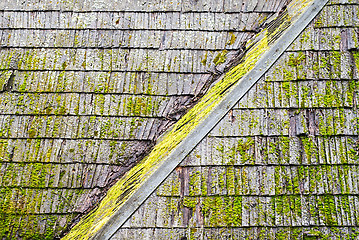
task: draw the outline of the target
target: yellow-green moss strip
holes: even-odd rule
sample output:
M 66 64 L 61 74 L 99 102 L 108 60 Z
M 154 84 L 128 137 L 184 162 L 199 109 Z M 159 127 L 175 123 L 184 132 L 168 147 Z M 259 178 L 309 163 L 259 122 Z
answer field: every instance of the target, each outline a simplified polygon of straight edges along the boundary
M 105 197 L 97 208 L 79 222 L 63 239 L 85 239 L 98 238 L 103 230 L 110 221 L 112 217 L 118 215 L 121 208 L 125 205 L 127 200 L 133 196 L 137 191 L 141 197 L 144 195 L 139 189 L 168 159 L 170 154 L 183 145 L 184 140 L 195 136 L 204 121 L 209 118 L 213 110 L 222 106 L 224 101 L 227 96 L 233 93 L 233 89 L 240 80 L 253 69 L 260 59 L 274 58 L 270 55 L 262 57 L 278 39 L 282 39 L 281 37 L 285 31 L 301 14 L 305 12 L 307 6 L 313 3 L 313 0 L 297 0 L 291 2 L 286 15 L 279 17 L 283 20 L 275 29 L 270 32 L 265 28 L 252 42 L 242 62 L 225 74 L 215 86 L 202 98 L 198 104 L 194 107 L 182 118 L 176 123 L 172 130 L 167 133 L 148 156 L 139 164 L 133 168 L 110 189 Z M 230 109 L 230 104 L 234 105 L 235 101 L 227 104 L 228 109 L 222 109 L 222 116 Z M 246 86 L 247 92 L 256 80 L 252 83 L 253 79 L 249 77 L 248 81 L 250 86 Z M 256 69 L 257 73 L 263 74 L 266 69 Z M 313 18 L 320 10 L 315 8 L 310 10 L 315 12 Z M 140 200 L 135 196 L 131 200 L 140 202 L 146 199 Z M 264 61 L 263 67 L 269 68 L 270 64 Z M 118 229 L 124 222 L 118 222 Z M 212 129 L 206 129 L 207 133 Z M 109 225 L 117 224 L 113 222 Z M 274 62 L 276 59 L 270 59 Z M 122 209 L 123 212 L 128 209 Z

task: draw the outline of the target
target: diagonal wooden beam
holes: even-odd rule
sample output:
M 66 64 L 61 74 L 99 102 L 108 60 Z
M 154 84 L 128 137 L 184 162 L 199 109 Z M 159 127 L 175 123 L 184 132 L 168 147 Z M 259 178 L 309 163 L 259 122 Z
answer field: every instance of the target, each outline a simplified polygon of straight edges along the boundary
M 174 126 L 160 141 L 148 156 L 132 169 L 111 188 L 98 207 L 79 222 L 63 239 L 109 239 L 156 189 L 176 167 L 217 124 L 228 112 L 249 90 L 276 61 L 289 46 L 322 9 L 328 0 L 292 0 L 285 11 L 271 24 L 260 32 L 250 46 L 242 62 L 224 74 L 215 86 L 184 116 Z

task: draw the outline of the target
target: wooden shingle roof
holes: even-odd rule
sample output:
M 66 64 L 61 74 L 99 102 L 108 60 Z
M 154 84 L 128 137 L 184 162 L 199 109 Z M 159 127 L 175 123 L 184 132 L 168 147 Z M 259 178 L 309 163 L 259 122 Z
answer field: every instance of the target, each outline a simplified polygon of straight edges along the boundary
M 139 234 L 149 237 L 164 238 L 176 238 L 185 237 L 206 239 L 210 236 L 217 239 L 225 232 L 229 239 L 242 239 L 237 234 L 241 233 L 247 234 L 254 229 L 257 237 L 276 239 L 288 235 L 300 237 L 314 237 L 327 234 L 325 228 L 322 232 L 316 229 L 324 225 L 328 228 L 337 227 L 328 214 L 335 211 L 330 204 L 332 196 L 328 196 L 328 202 L 319 203 L 319 208 L 325 209 L 328 219 L 321 225 L 318 221 L 314 228 L 306 228 L 302 221 L 297 225 L 292 217 L 286 222 L 270 221 L 272 215 L 277 213 L 279 219 L 297 214 L 303 219 L 302 213 L 305 206 L 302 202 L 307 198 L 321 199 L 321 195 L 313 192 L 304 193 L 305 179 L 303 173 L 294 174 L 294 179 L 289 179 L 290 173 L 280 169 L 301 169 L 311 168 L 312 162 L 303 162 L 302 153 L 310 151 L 309 155 L 315 154 L 313 137 L 330 135 L 324 132 L 314 132 L 323 123 L 311 116 L 312 109 L 306 110 L 303 104 L 298 106 L 299 98 L 298 89 L 293 87 L 303 78 L 291 72 L 300 73 L 307 64 L 306 53 L 295 51 L 286 58 L 287 53 L 280 57 L 287 48 L 312 41 L 307 35 L 298 36 L 325 5 L 327 1 L 293 1 L 272 25 L 270 24 L 257 36 L 238 65 L 226 72 L 198 103 L 167 133 L 144 160 L 124 176 L 109 192 L 98 208 L 81 221 L 65 238 L 77 238 L 126 239 L 126 235 L 130 238 Z M 278 108 L 268 105 L 267 96 L 273 93 L 267 82 L 276 82 L 282 79 L 271 78 L 272 66 L 278 59 L 279 63 L 275 69 L 280 77 L 284 77 L 282 90 L 292 105 Z M 194 153 L 181 166 L 177 165 L 194 149 Z M 291 192 L 280 191 L 284 185 L 290 185 Z M 307 112 L 307 119 L 301 119 L 301 111 Z M 260 205 L 259 200 L 269 200 L 268 204 Z M 333 35 L 332 44 L 338 42 L 338 38 Z M 273 101 L 284 97 L 272 96 Z M 286 64 L 279 64 L 284 59 L 288 59 Z M 219 122 L 228 112 L 228 118 Z M 314 214 L 313 210 L 308 210 L 309 214 Z M 316 19 L 313 25 L 321 21 Z M 161 185 L 162 181 L 167 178 L 166 182 Z M 355 108 L 348 111 L 354 113 Z M 211 130 L 215 126 L 213 136 Z M 215 151 L 219 155 L 211 155 Z M 302 99 L 309 97 L 301 95 Z M 321 111 L 325 107 L 319 106 Z M 201 141 L 209 133 L 208 137 Z

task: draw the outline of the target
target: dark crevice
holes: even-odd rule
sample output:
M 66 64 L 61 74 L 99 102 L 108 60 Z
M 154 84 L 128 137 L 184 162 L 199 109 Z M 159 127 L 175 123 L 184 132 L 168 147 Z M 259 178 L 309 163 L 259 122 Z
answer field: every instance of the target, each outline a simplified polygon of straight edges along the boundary
M 15 53 L 11 58 L 10 64 L 9 65 L 9 69 L 5 72 L 2 73 L 2 75 L 5 74 L 9 74 L 10 71 L 10 76 L 5 76 L 5 78 L 7 78 L 4 82 L 4 83 L 1 90 L 0 88 L 0 93 L 3 92 L 10 92 L 13 90 L 15 82 L 15 72 L 17 71 L 20 55 L 19 53 Z M 4 48 L 2 47 L 1 47 L 0 50 Z
M 10 76 L 6 82 L 3 87 L 3 91 L 11 92 L 12 90 L 13 89 L 15 76 L 14 71 L 12 71 Z

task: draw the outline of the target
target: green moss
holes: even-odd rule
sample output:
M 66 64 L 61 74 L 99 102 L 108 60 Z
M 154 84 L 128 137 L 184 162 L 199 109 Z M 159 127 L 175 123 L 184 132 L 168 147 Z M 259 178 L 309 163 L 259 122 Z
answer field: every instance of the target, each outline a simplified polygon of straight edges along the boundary
M 288 65 L 292 67 L 297 67 L 301 65 L 305 62 L 306 58 L 306 56 L 303 52 L 299 52 L 298 55 L 299 56 L 294 56 L 294 54 L 290 54 L 289 57 Z
M 219 52 L 213 60 L 213 62 L 216 66 L 225 62 L 226 60 L 228 51 L 226 50 L 222 50 L 224 51 Z
M 189 184 L 189 195 L 192 196 L 196 196 L 201 195 L 201 172 L 199 171 L 195 171 L 197 172 L 192 173 L 190 177 Z
M 189 197 L 184 197 L 183 200 L 183 206 L 190 208 L 195 209 L 196 206 L 198 202 L 198 199 L 197 198 Z
M 227 41 L 226 45 L 230 45 L 229 46 L 234 44 L 236 40 L 236 38 L 237 38 L 233 32 L 229 32 L 230 39 Z
M 28 134 L 29 138 L 35 138 L 33 137 L 37 136 L 37 130 L 33 128 L 31 128 L 28 130 Z
M 206 196 L 208 193 L 207 181 L 207 177 L 205 173 L 203 172 L 202 171 L 201 178 L 201 192 L 202 196 Z
M 133 96 L 125 99 L 125 108 L 127 112 L 125 113 L 131 116 L 152 116 L 152 114 L 158 113 L 159 106 L 160 102 L 167 100 L 165 98 L 161 99 L 157 99 L 157 101 L 153 103 L 153 98 L 150 96 Z
M 202 65 L 205 66 L 207 65 L 208 53 L 209 52 L 206 52 L 203 59 L 201 61 Z
M 355 64 L 357 71 L 359 68 L 359 51 L 354 51 L 352 54 L 354 58 Z
M 219 188 L 220 192 L 225 192 L 226 190 L 226 172 L 221 169 L 218 177 L 219 183 Z
M 323 14 L 320 14 L 315 20 L 314 26 L 317 28 L 323 27 L 324 26 L 323 21 Z
M 318 161 L 318 155 L 319 149 L 318 151 L 317 145 L 314 138 L 308 137 L 303 137 L 305 138 L 301 138 L 303 145 L 304 150 L 306 159 L 307 159 L 309 165 L 310 164 L 317 163 Z
M 202 203 L 202 208 L 201 208 L 203 216 L 204 216 L 204 226 L 209 227 L 216 226 L 216 214 L 217 212 L 216 201 L 215 197 L 205 197 L 207 198 L 203 198 Z
M 331 56 L 330 61 L 331 61 L 332 69 L 330 73 L 330 77 L 331 79 L 340 78 L 341 74 L 341 53 L 337 51 L 332 51 L 330 55 Z
M 26 164 L 27 168 L 31 174 L 28 178 L 30 179 L 28 183 L 22 183 L 35 189 L 17 188 L 15 184 L 12 188 L 0 188 L 0 194 L 2 198 L 0 201 L 0 237 L 6 239 L 12 239 L 16 238 L 27 239 L 53 239 L 55 234 L 63 230 L 63 227 L 58 226 L 58 216 L 41 214 L 33 214 L 39 212 L 43 197 L 43 193 L 45 186 L 45 175 L 44 170 L 50 165 L 45 165 L 36 163 L 34 164 Z M 19 168 L 13 168 L 14 171 L 18 171 Z M 44 231 L 40 231 L 40 225 L 43 225 L 41 227 Z M 25 165 L 24 163 L 21 167 L 22 169 Z M 9 171 L 14 172 L 9 167 Z M 45 220 L 46 225 L 43 224 Z M 36 189 L 37 188 L 43 188 L 41 189 Z
M 238 226 L 238 227 L 242 225 L 242 198 L 241 196 L 237 196 L 233 198 L 233 211 L 232 218 L 233 226 Z
M 216 213 L 216 218 L 212 225 L 215 226 L 219 227 L 220 226 L 226 226 L 226 220 L 228 220 L 227 213 L 231 213 L 231 207 L 228 206 L 228 197 L 224 196 L 226 197 L 219 196 L 221 197 L 215 197 Z
M 251 151 L 252 150 L 254 149 L 254 143 L 255 143 L 253 138 L 249 138 L 244 141 L 243 139 L 239 139 L 236 146 L 236 152 L 238 152 L 239 153 L 241 158 L 241 162 L 244 163 L 254 164 L 254 157 Z
M 226 188 L 228 192 L 228 195 L 234 195 L 235 193 L 235 172 L 234 167 L 230 167 L 226 168 L 227 185 Z
M 64 115 L 67 111 L 67 109 L 65 103 L 60 94 L 56 95 L 55 96 L 56 108 L 54 112 L 56 116 L 57 115 Z M 50 107 L 49 110 L 52 110 L 52 107 Z

